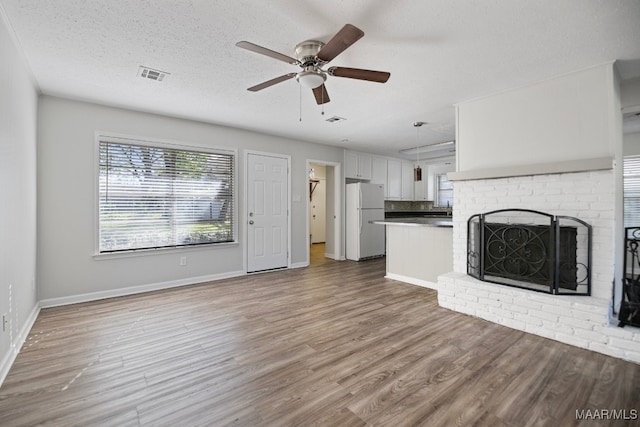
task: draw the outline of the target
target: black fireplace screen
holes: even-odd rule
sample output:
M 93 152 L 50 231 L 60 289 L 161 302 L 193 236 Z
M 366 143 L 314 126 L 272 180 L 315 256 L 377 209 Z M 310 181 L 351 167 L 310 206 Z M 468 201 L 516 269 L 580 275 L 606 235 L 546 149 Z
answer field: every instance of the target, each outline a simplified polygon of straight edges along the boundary
M 469 275 L 484 281 L 560 295 L 591 295 L 591 226 L 580 219 L 566 216 L 554 216 L 537 211 L 520 209 L 505 209 L 471 216 L 468 221 L 467 238 L 467 271 Z
M 630 325 L 640 327 L 640 227 L 627 227 L 625 230 L 625 251 L 624 268 L 623 291 L 622 300 L 619 314 L 620 326 Z

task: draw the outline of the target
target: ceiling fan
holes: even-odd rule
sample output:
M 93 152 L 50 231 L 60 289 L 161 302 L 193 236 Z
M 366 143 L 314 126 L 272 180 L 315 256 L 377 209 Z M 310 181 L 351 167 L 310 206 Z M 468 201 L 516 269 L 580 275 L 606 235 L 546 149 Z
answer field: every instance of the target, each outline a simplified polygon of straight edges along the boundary
M 364 36 L 364 32 L 351 24 L 347 24 L 326 43 L 315 40 L 304 41 L 295 46 L 296 58 L 285 55 L 247 41 L 241 41 L 235 44 L 241 48 L 277 59 L 301 67 L 302 71 L 295 73 L 289 73 L 248 88 L 247 90 L 255 92 L 285 81 L 295 77 L 299 84 L 305 87 L 311 88 L 315 97 L 317 104 L 323 104 L 330 101 L 324 82 L 326 81 L 327 75 L 383 83 L 389 79 L 390 73 L 386 72 L 333 66 L 325 70 L 324 66 L 357 41 Z

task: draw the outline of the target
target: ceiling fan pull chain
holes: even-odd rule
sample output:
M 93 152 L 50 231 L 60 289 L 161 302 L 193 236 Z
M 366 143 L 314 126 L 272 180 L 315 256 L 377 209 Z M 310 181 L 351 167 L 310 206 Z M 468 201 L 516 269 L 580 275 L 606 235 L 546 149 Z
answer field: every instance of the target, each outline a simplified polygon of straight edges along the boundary
M 299 122 L 302 122 L 302 89 L 300 85 L 298 85 L 299 89 Z

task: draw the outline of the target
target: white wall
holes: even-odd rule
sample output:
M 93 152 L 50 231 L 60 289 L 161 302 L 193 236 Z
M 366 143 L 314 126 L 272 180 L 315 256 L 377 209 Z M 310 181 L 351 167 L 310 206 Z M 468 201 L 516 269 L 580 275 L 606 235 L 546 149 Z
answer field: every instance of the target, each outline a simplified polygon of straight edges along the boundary
M 611 141 L 612 117 L 610 113 L 611 103 L 611 82 L 614 64 L 605 64 L 494 95 L 461 103 L 457 107 L 457 171 L 465 171 L 605 157 L 613 157 L 615 141 Z
M 640 131 L 635 133 L 625 134 L 624 137 L 624 156 L 633 155 L 640 155 Z
M 621 104 L 623 108 L 636 107 L 640 107 L 640 77 L 636 78 L 621 82 L 620 86 L 621 88 Z
M 68 302 L 73 295 L 92 294 L 78 299 L 112 295 L 132 289 L 161 284 L 170 285 L 241 274 L 244 268 L 245 228 L 243 223 L 245 174 L 244 161 L 244 149 L 288 155 L 292 158 L 291 184 L 292 205 L 291 264 L 306 264 L 307 197 L 308 174 L 305 160 L 310 157 L 331 162 L 342 162 L 342 149 L 280 138 L 226 127 L 46 96 L 40 98 L 38 129 L 38 169 L 39 173 L 38 210 L 38 269 L 40 298 L 49 304 Z M 95 188 L 95 131 L 171 140 L 203 146 L 238 148 L 237 194 L 239 232 L 237 245 L 181 250 L 177 253 L 164 251 L 135 257 L 94 259 L 96 209 Z M 179 258 L 185 254 L 188 258 L 187 266 L 179 267 Z
M 16 48 L 5 23 L 3 11 L 0 6 L 0 316 L 5 315 L 8 322 L 3 330 L 0 318 L 0 384 L 4 378 L 32 323 L 37 312 L 35 289 L 36 271 L 36 147 L 37 93 L 29 71 L 22 56 Z

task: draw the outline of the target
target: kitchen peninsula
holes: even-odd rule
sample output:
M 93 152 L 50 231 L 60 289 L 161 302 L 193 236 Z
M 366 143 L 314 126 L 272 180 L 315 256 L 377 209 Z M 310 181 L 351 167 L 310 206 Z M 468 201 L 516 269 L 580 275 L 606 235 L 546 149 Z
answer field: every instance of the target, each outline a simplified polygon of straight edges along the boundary
M 451 272 L 453 268 L 453 225 L 450 217 L 427 217 L 387 218 L 383 220 L 373 221 L 374 224 L 384 225 L 386 229 L 386 273 L 385 277 L 396 280 L 434 289 L 437 289 L 437 277 L 441 274 Z

